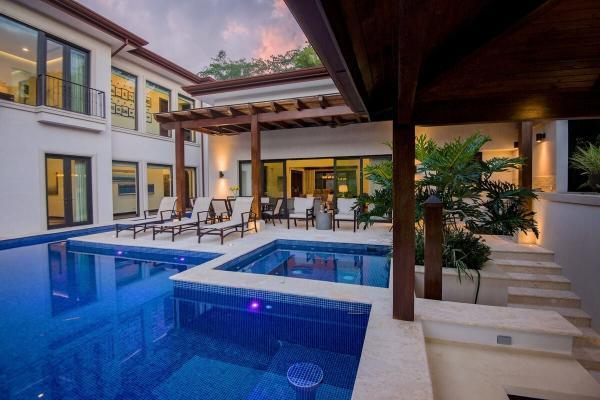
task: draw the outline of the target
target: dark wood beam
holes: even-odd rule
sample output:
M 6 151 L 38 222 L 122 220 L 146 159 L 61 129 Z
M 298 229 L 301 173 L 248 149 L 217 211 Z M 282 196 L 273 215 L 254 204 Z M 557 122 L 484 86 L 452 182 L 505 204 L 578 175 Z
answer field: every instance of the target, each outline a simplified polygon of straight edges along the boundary
M 520 27 L 524 26 L 534 19 L 551 4 L 556 0 L 523 0 L 517 2 L 503 1 L 493 2 L 481 12 L 477 18 L 473 18 L 473 22 L 451 34 L 445 42 L 437 47 L 424 61 L 419 80 L 419 89 L 424 89 L 443 80 L 445 76 L 457 66 L 461 64 L 466 63 L 482 49 L 511 33 Z
M 323 108 L 327 108 L 329 104 L 328 103 L 327 99 L 323 96 L 319 96 L 318 99 L 319 103 L 322 109 Z
M 414 292 L 415 270 L 415 169 L 414 161 L 415 157 L 415 126 L 411 124 L 401 124 L 394 120 L 393 127 L 393 224 L 393 258 L 392 262 L 393 272 L 392 286 L 393 296 L 393 318 L 410 321 L 414 320 Z
M 420 125 L 443 125 L 473 123 L 516 121 L 546 119 L 561 119 L 596 118 L 600 116 L 600 92 L 592 91 L 588 92 L 571 92 L 544 94 L 518 94 L 508 97 L 493 97 L 458 100 L 423 102 L 417 102 L 415 106 L 415 124 Z
M 240 116 L 247 115 L 241 111 L 236 109 L 237 108 L 232 107 L 228 107 L 228 114 L 231 116 Z
M 277 113 L 281 111 L 286 111 L 286 109 L 278 103 L 276 102 L 271 102 L 271 110 L 272 112 Z
M 187 202 L 185 171 L 185 162 L 184 139 L 184 132 L 180 124 L 178 124 L 175 129 L 175 177 L 176 181 L 177 211 L 180 217 L 185 213 Z
M 524 163 L 521 167 L 519 173 L 519 185 L 524 188 L 532 189 L 533 157 L 533 121 L 522 121 L 518 137 L 519 149 L 519 156 L 525 159 Z M 528 209 L 532 211 L 532 202 L 530 198 L 526 205 Z
M 443 234 L 442 217 L 443 205 L 439 198 L 432 195 L 424 203 L 425 246 L 424 265 L 424 298 L 429 299 L 442 300 L 442 276 Z
M 301 111 L 308 108 L 308 107 L 302 100 L 296 99 L 295 102 L 295 107 L 297 111 Z
M 252 179 L 252 194 L 254 198 L 252 206 L 252 211 L 256 214 L 257 218 L 261 217 L 260 211 L 261 203 L 260 201 L 261 197 L 260 189 L 261 169 L 261 148 L 260 127 L 258 119 L 258 115 L 254 114 L 251 120 L 251 157 Z

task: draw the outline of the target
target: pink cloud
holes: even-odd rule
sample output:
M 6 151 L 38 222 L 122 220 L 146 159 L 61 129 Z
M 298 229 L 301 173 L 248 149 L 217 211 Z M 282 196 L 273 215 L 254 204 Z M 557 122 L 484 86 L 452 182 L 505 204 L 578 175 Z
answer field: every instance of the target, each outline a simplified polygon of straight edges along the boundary
M 260 29 L 260 43 L 254 52 L 254 57 L 266 58 L 272 55 L 285 53 L 285 52 L 303 45 L 305 41 L 304 35 L 300 32 L 296 30 L 287 30 L 278 26 L 266 26 Z
M 223 39 L 227 41 L 232 38 L 244 34 L 248 34 L 248 28 L 237 20 L 229 20 L 226 27 L 222 34 Z

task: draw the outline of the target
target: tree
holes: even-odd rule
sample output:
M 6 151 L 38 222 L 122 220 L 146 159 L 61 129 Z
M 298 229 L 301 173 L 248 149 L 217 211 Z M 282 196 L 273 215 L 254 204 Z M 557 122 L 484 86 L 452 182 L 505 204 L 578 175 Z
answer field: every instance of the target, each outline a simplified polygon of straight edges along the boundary
M 306 43 L 304 47 L 290 50 L 282 54 L 272 55 L 266 58 L 253 58 L 249 60 L 245 58 L 235 59 L 230 59 L 224 50 L 220 50 L 214 58 L 211 58 L 210 64 L 201 70 L 198 75 L 205 77 L 211 77 L 217 80 L 225 80 L 264 74 L 290 71 L 303 68 L 308 68 L 322 65 L 316 53 L 310 44 Z

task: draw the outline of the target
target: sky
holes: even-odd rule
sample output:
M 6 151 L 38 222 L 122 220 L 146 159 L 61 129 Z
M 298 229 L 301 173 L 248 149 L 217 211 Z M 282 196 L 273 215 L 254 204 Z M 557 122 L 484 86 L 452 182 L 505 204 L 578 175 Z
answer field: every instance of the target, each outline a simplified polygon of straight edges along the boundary
M 145 39 L 150 43 L 146 47 L 164 57 L 193 72 L 197 72 L 209 64 L 210 58 L 215 56 L 220 49 L 225 50 L 228 56 L 234 59 L 241 58 L 266 57 L 302 46 L 306 40 L 302 32 L 282 0 L 79 0 L 81 3 Z

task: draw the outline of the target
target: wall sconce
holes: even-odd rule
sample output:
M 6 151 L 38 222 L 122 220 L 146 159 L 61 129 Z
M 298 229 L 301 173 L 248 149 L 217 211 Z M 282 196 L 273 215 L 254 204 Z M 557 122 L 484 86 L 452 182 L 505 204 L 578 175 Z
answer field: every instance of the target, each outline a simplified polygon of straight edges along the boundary
M 224 178 L 224 173 L 223 171 L 219 171 L 219 175 L 218 173 L 219 178 Z
M 546 136 L 546 132 L 536 133 L 536 142 L 539 143 L 540 143 L 545 140 Z
M 519 147 L 519 143 L 518 141 L 514 141 L 514 144 L 513 142 L 514 149 L 518 149 Z

